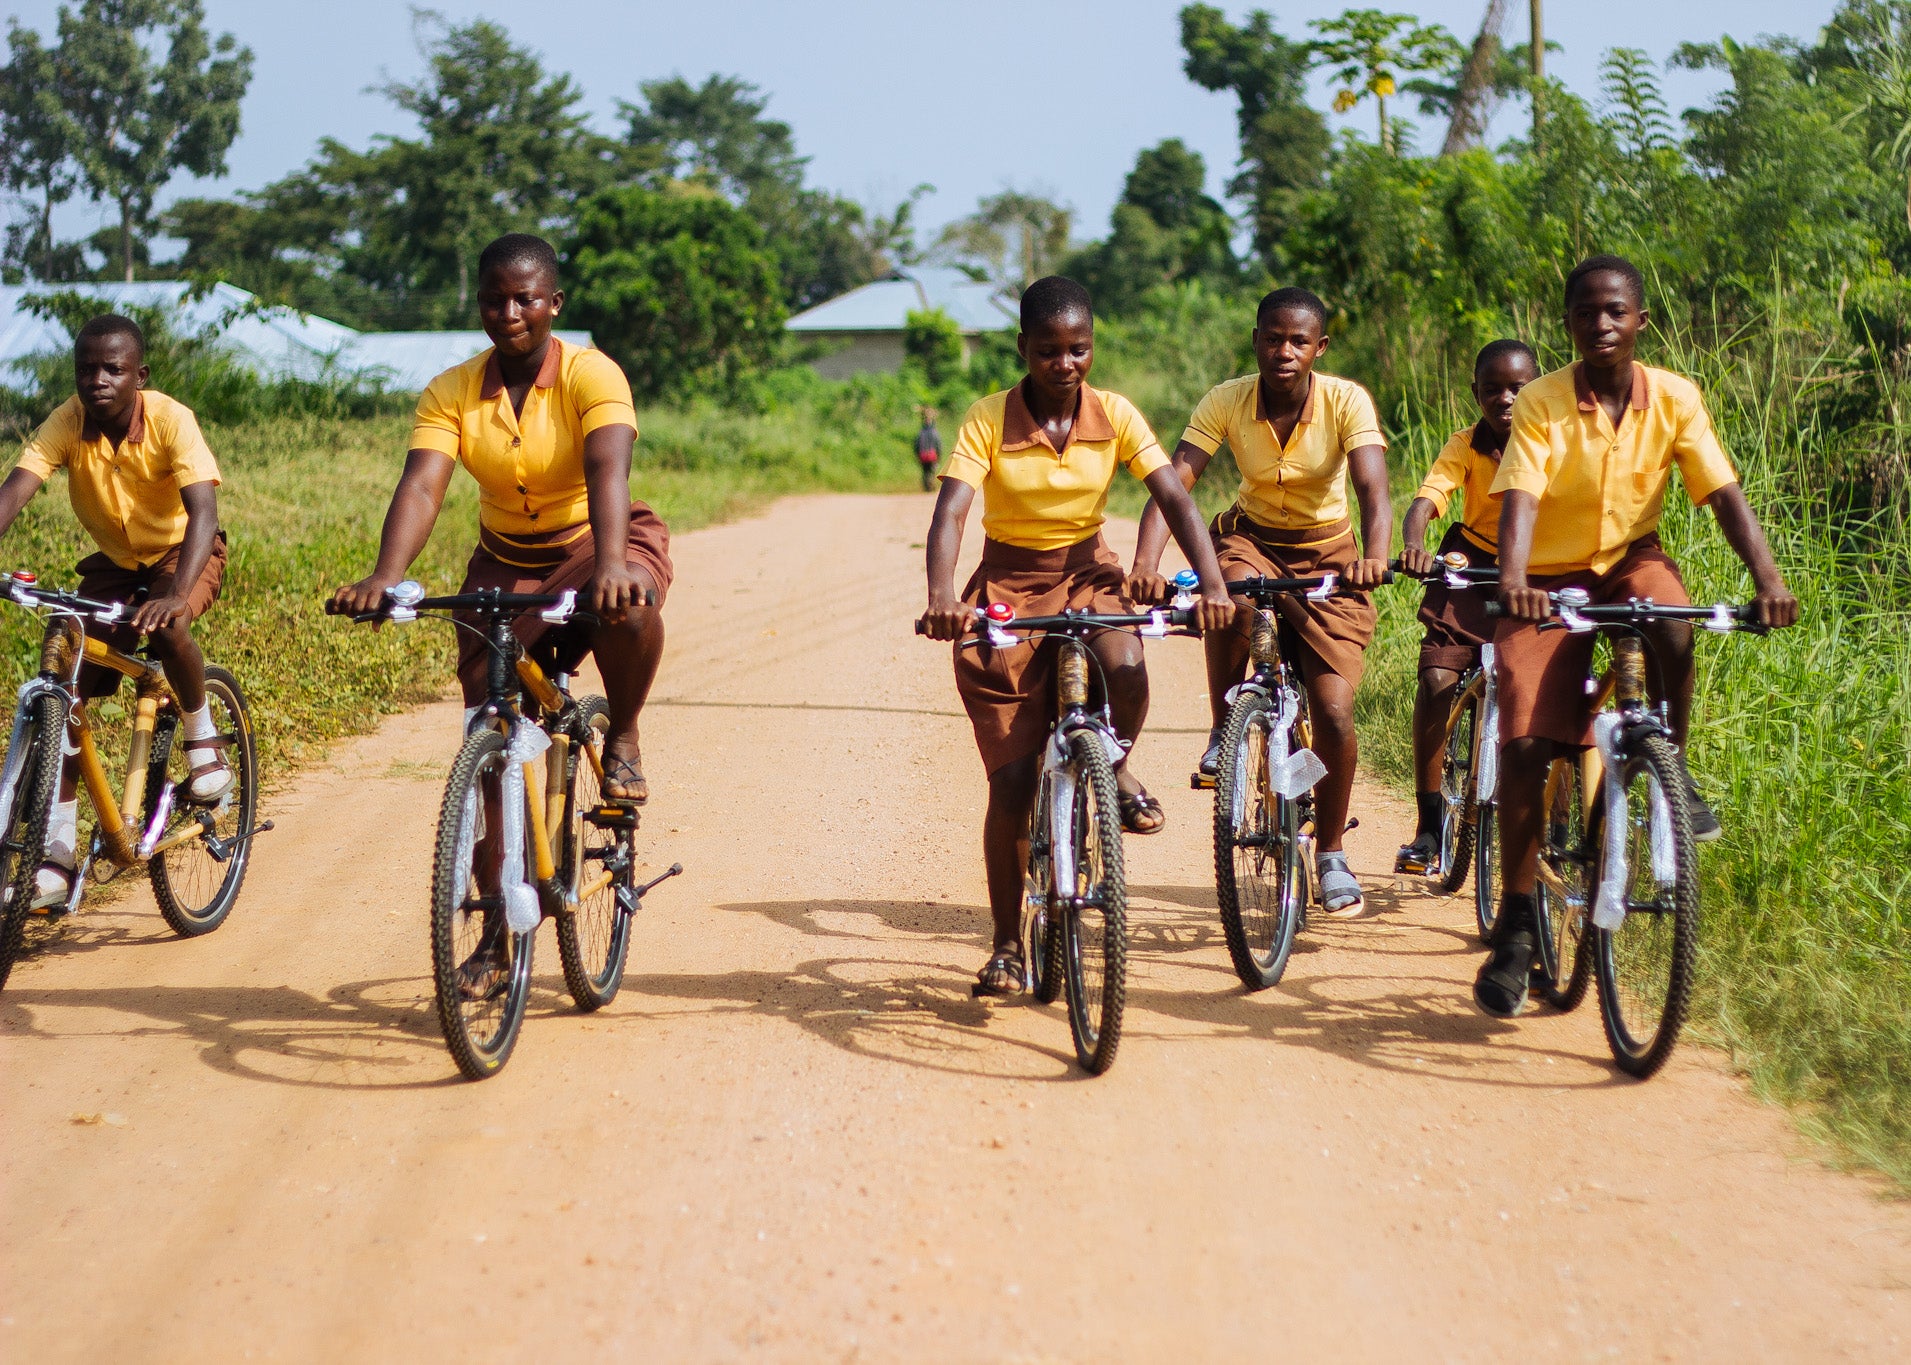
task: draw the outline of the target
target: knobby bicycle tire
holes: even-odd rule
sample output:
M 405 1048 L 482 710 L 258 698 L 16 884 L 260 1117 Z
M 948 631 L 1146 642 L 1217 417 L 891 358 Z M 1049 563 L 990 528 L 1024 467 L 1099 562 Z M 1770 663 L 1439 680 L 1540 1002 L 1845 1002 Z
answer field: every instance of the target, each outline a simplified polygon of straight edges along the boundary
M 66 725 L 66 706 L 61 696 L 50 692 L 36 698 L 22 742 L 30 747 L 18 779 L 12 809 L 4 813 L 5 827 L 0 832 L 0 887 L 4 887 L 5 907 L 0 917 L 0 987 L 3 987 L 22 948 L 38 868 L 44 857 L 48 824 L 58 789 L 62 759 L 61 737 Z
M 1568 892 L 1564 902 L 1542 877 L 1535 892 L 1540 931 L 1535 981 L 1540 999 L 1560 1012 L 1570 1012 L 1583 1001 L 1591 980 L 1593 954 L 1586 948 L 1586 931 L 1590 909 L 1589 859 L 1585 857 L 1586 819 L 1579 760 L 1575 758 L 1554 759 L 1553 769 L 1560 774 L 1556 782 L 1548 777 L 1554 800 L 1543 814 L 1541 860 L 1563 880 Z
M 1037 799 L 1031 811 L 1028 858 L 1025 871 L 1022 935 L 1029 991 L 1040 1004 L 1052 1004 L 1064 992 L 1063 936 L 1059 931 L 1053 895 L 1052 859 L 1049 848 L 1053 835 L 1051 777 L 1045 772 L 1038 780 Z
M 1057 900 L 1065 939 L 1064 964 L 1071 1027 L 1078 1060 L 1090 1074 L 1104 1074 L 1113 1063 L 1119 1045 L 1124 1007 L 1127 944 L 1125 872 L 1116 780 L 1100 732 L 1079 729 L 1069 739 L 1069 763 L 1075 777 L 1075 818 L 1072 823 L 1076 871 L 1076 897 Z M 1090 979 L 1098 965 L 1098 981 Z
M 437 1010 L 447 1046 L 463 1075 L 473 1080 L 485 1079 L 502 1069 L 515 1047 L 528 998 L 534 933 L 512 934 L 505 925 L 501 905 L 492 910 L 495 920 L 468 908 L 469 892 L 473 890 L 478 825 L 484 818 L 486 773 L 501 773 L 507 741 L 496 729 L 482 728 L 468 735 L 451 769 L 440 814 L 434 860 L 431 902 L 431 943 Z M 462 998 L 458 969 L 480 943 L 495 942 L 501 937 L 510 956 L 501 995 L 480 1002 Z M 478 933 L 462 933 L 477 922 Z
M 1441 868 L 1437 888 L 1444 894 L 1456 894 L 1466 883 L 1476 834 L 1478 763 L 1478 745 L 1489 741 L 1478 733 L 1482 706 L 1478 693 L 1466 694 L 1463 686 L 1444 748 L 1440 791 L 1443 805 L 1440 833 Z
M 210 933 L 224 922 L 238 898 L 249 863 L 252 839 L 243 839 L 223 860 L 215 859 L 202 837 L 156 855 L 147 864 L 157 906 L 169 927 L 184 938 Z M 217 809 L 214 828 L 218 837 L 227 838 L 252 830 L 256 824 L 258 789 L 256 746 L 246 702 L 236 677 L 224 667 L 209 665 L 206 670 L 206 695 L 218 733 L 233 737 L 224 754 L 234 771 L 234 785 Z M 148 775 L 146 811 L 149 821 L 156 810 L 163 781 L 170 776 L 175 784 L 175 805 L 166 834 L 172 834 L 194 811 L 182 794 L 191 769 L 184 758 L 187 742 L 175 723 L 163 738 L 157 736 Z
M 1278 796 L 1270 788 L 1267 767 L 1267 742 L 1274 702 L 1262 692 L 1244 692 L 1238 697 L 1225 721 L 1215 791 L 1213 826 L 1217 903 L 1229 952 L 1239 978 L 1250 992 L 1265 989 L 1280 981 L 1288 961 L 1306 895 L 1305 876 L 1300 857 L 1298 803 Z M 1242 815 L 1238 825 L 1234 816 L 1237 794 Z
M 1477 930 L 1482 941 L 1488 941 L 1497 922 L 1502 889 L 1500 855 L 1500 838 L 1496 803 L 1476 803 L 1474 822 L 1474 902 Z
M 572 895 L 607 869 L 613 872 L 611 883 L 570 906 L 557 920 L 557 938 L 566 986 L 579 1009 L 592 1012 L 609 1004 L 620 991 L 629 947 L 634 907 L 625 904 L 634 880 L 634 819 L 623 814 L 607 819 L 594 814 L 604 806 L 598 770 L 582 750 L 587 743 L 600 757 L 609 727 L 608 702 L 600 696 L 588 696 L 579 700 L 573 746 L 567 760 L 564 824 L 558 851 L 558 880 Z
M 1602 1020 L 1616 1065 L 1628 1075 L 1645 1080 L 1662 1067 L 1674 1048 L 1688 1008 L 1698 935 L 1699 887 L 1696 851 L 1679 760 L 1665 737 L 1654 735 L 1642 740 L 1621 769 L 1631 813 L 1635 779 L 1659 784 L 1670 820 L 1671 850 L 1675 864 L 1671 883 L 1659 884 L 1650 864 L 1649 842 L 1630 849 L 1633 884 L 1627 888 L 1629 904 L 1642 874 L 1654 883 L 1655 902 L 1671 901 L 1648 911 L 1630 909 L 1618 930 L 1593 929 Z M 1649 992 L 1631 1001 L 1634 991 Z

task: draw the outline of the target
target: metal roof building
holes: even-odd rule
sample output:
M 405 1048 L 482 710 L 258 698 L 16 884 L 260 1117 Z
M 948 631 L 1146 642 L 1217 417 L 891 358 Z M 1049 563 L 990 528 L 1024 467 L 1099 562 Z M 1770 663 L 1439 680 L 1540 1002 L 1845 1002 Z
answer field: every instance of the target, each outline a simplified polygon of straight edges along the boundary
M 939 309 L 953 319 L 965 337 L 965 357 L 974 336 L 1015 326 L 1015 313 L 995 285 L 973 280 L 967 273 L 952 267 L 910 267 L 897 270 L 891 277 L 859 287 L 791 318 L 785 328 L 797 340 L 824 343 L 832 348 L 811 364 L 818 373 L 833 379 L 871 371 L 897 372 L 904 359 L 903 341 L 908 313 Z

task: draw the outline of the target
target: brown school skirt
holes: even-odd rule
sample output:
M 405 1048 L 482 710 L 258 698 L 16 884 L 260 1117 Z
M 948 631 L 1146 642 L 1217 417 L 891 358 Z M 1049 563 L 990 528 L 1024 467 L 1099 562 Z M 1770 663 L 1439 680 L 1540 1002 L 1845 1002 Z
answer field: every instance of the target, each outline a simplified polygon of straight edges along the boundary
M 507 593 L 555 594 L 573 588 L 582 594 L 596 566 L 594 537 L 588 528 L 568 545 L 547 544 L 576 528 L 529 537 L 501 538 L 481 527 L 480 543 L 469 561 L 460 593 L 496 588 Z M 661 608 L 673 578 L 667 525 L 644 503 L 633 500 L 627 542 L 627 564 L 649 578 Z M 568 641 L 575 647 L 585 643 L 572 626 L 555 627 L 529 612 L 512 623 L 517 638 L 545 671 L 551 672 L 560 645 Z M 478 626 L 480 633 L 460 629 L 457 671 L 466 706 L 476 706 L 486 699 L 488 650 L 475 618 L 463 618 Z
M 954 650 L 956 686 L 972 724 L 987 774 L 1042 750 L 1054 714 L 1053 681 L 1058 645 L 1054 640 L 999 650 L 982 645 Z M 985 539 L 981 563 L 963 590 L 963 601 L 976 608 L 1006 602 L 1018 618 L 1054 614 L 1070 609 L 1114 613 L 1131 610 L 1122 595 L 1125 572 L 1099 533 L 1073 546 L 1050 551 L 1032 550 Z
M 1592 701 L 1585 691 L 1596 633 L 1576 634 L 1560 629 L 1541 631 L 1535 623 L 1501 620 L 1494 637 L 1502 742 L 1534 736 L 1569 745 L 1591 745 Z M 1622 603 L 1631 597 L 1648 597 L 1665 606 L 1690 603 L 1678 566 L 1662 549 L 1656 532 L 1632 543 L 1623 558 L 1604 577 L 1589 571 L 1530 578 L 1531 587 L 1554 591 L 1574 585 L 1588 589 L 1594 604 Z
M 175 575 L 183 545 L 170 546 L 154 563 L 134 569 L 123 568 L 102 552 L 85 557 L 75 568 L 81 578 L 76 591 L 81 596 L 103 601 L 131 602 L 143 589 L 147 599 L 166 596 L 173 592 Z M 222 530 L 215 535 L 213 547 L 204 570 L 185 593 L 188 623 L 201 617 L 220 596 L 227 557 L 227 536 Z M 91 698 L 110 696 L 117 690 L 123 674 L 89 663 L 81 668 L 80 683 L 82 695 Z M 136 648 L 140 635 L 128 624 L 104 626 L 89 623 L 88 634 L 123 652 Z
M 1307 577 L 1328 572 L 1344 573 L 1360 556 L 1349 520 L 1328 526 L 1290 530 L 1264 526 L 1247 518 L 1236 505 L 1220 514 L 1209 528 L 1224 577 L 1231 581 L 1247 577 Z M 1275 613 L 1299 643 L 1297 663 L 1306 682 L 1325 672 L 1334 673 L 1356 687 L 1364 671 L 1364 651 L 1375 635 L 1376 615 L 1369 593 L 1340 594 L 1318 603 L 1296 594 L 1282 595 L 1274 604 Z
M 1486 585 L 1454 591 L 1441 582 L 1427 585 L 1418 618 L 1425 628 L 1418 664 L 1422 671 L 1435 668 L 1461 673 L 1476 662 L 1479 646 L 1493 639 L 1498 622 L 1485 614 L 1486 604 L 1497 596 L 1494 587 Z M 1449 527 L 1438 547 L 1441 556 L 1455 551 L 1465 554 L 1472 568 L 1496 568 L 1497 556 L 1474 543 L 1457 523 Z

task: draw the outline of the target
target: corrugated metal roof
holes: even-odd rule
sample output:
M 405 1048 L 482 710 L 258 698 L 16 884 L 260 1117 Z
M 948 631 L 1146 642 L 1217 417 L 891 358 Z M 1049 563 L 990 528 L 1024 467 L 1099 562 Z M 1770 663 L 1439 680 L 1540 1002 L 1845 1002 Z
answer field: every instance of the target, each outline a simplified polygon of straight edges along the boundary
M 867 284 L 794 316 L 785 326 L 792 332 L 902 332 L 909 312 L 938 308 L 952 318 L 964 332 L 996 331 L 1015 325 L 1015 313 L 994 285 L 978 282 L 954 267 L 912 267 L 897 271 L 891 278 Z
M 0 382 L 22 382 L 27 378 L 26 359 L 67 350 L 72 339 L 64 327 L 25 310 L 26 296 L 70 291 L 99 299 L 102 311 L 130 307 L 165 309 L 180 330 L 190 333 L 217 332 L 220 344 L 267 378 L 314 378 L 326 373 L 361 374 L 396 392 L 420 390 L 440 372 L 485 350 L 491 343 L 481 330 L 363 333 L 320 317 L 277 306 L 261 306 L 249 292 L 222 282 L 196 298 L 189 283 L 147 281 L 131 283 L 0 285 Z M 595 344 L 587 331 L 556 332 L 568 344 L 588 348 Z

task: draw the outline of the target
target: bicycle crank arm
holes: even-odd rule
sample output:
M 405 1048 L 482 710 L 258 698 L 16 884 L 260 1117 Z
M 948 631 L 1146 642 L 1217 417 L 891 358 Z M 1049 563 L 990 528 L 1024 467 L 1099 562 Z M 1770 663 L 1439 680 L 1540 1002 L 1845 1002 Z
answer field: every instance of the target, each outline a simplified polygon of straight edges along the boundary
M 664 881 L 681 874 L 683 870 L 681 863 L 673 863 L 667 870 L 644 884 L 631 888 L 619 888 L 616 894 L 621 908 L 627 913 L 633 913 L 639 907 L 644 896 Z

